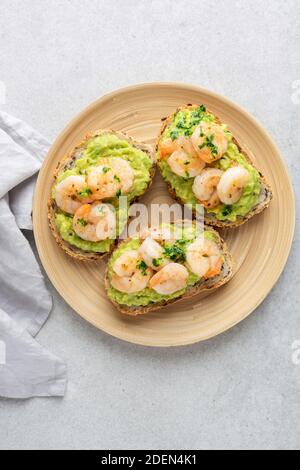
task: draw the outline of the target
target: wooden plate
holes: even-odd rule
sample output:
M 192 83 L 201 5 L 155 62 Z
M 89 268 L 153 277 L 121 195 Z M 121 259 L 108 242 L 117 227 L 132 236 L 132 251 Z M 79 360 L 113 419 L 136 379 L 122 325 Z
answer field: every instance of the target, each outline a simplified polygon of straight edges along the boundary
M 100 329 L 123 340 L 148 346 L 173 346 L 189 344 L 210 338 L 223 332 L 247 317 L 264 299 L 277 281 L 287 261 L 294 232 L 295 220 L 295 207 L 293 191 L 287 171 L 279 152 L 269 135 L 247 112 L 229 100 L 209 91 L 194 86 L 170 83 L 156 83 L 135 86 L 119 90 L 103 97 L 76 116 L 60 135 L 52 147 L 40 172 L 36 188 L 33 217 L 35 238 L 42 263 L 51 281 L 68 304 L 85 319 Z M 48 227 L 47 216 L 47 200 L 49 196 L 53 173 L 58 162 L 79 143 L 87 132 L 102 128 L 111 128 L 124 131 L 138 140 L 153 143 L 158 133 L 161 118 L 169 114 L 179 105 L 189 103 L 204 103 L 226 123 L 268 179 L 274 191 L 274 199 L 269 209 L 239 229 L 223 233 L 236 260 L 236 275 L 229 284 L 211 295 L 181 302 L 158 312 L 143 317 L 133 318 L 120 315 L 106 298 L 103 281 L 105 261 L 89 264 L 72 261 L 57 245 Z M 146 203 L 170 201 L 163 180 L 156 174 L 154 185 L 143 199 Z

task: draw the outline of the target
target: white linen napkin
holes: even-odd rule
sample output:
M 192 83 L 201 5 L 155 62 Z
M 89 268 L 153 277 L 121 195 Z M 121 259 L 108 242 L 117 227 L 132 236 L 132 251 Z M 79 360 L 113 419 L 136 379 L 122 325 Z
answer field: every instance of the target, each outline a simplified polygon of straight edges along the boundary
M 66 384 L 66 367 L 64 363 L 41 347 L 33 338 L 39 331 L 48 317 L 52 307 L 52 299 L 45 286 L 40 269 L 28 242 L 20 229 L 32 229 L 31 213 L 35 176 L 49 148 L 47 140 L 23 122 L 0 111 L 0 396 L 8 398 L 27 398 L 35 396 L 64 396 Z

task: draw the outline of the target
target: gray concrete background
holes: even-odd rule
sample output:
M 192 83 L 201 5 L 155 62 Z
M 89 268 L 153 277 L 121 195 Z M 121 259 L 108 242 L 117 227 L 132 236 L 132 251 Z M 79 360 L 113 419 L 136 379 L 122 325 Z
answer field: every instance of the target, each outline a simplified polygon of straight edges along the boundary
M 78 317 L 51 288 L 54 300 L 53 313 L 38 338 L 40 343 L 66 360 L 69 370 L 69 387 L 65 399 L 35 399 L 27 402 L 0 400 L 0 448 L 18 449 L 95 448 L 135 449 L 142 448 L 192 449 L 196 448 L 255 449 L 300 449 L 300 412 L 299 407 L 300 367 L 292 362 L 292 343 L 300 338 L 299 301 L 300 276 L 299 229 L 287 267 L 274 291 L 252 316 L 229 332 L 205 343 L 169 350 L 138 347 L 112 338 L 90 326 Z M 79 110 L 106 92 L 133 83 L 152 81 L 184 81 L 207 87 L 236 101 L 253 113 L 275 138 L 284 155 L 296 189 L 300 184 L 299 159 L 300 131 L 299 127 L 300 97 L 293 89 L 293 81 L 300 80 L 299 31 L 300 5 L 298 0 L 234 0 L 186 1 L 106 0 L 0 0 L 0 79 L 7 86 L 7 103 L 1 108 L 29 122 L 51 140 Z

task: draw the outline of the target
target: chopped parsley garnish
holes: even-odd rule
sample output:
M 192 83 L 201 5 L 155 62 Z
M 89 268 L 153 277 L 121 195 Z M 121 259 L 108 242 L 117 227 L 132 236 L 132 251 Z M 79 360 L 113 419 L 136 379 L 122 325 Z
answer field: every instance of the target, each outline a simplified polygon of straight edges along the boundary
M 78 219 L 78 223 L 82 226 L 85 227 L 89 224 L 88 223 L 86 220 L 82 219 Z
M 231 214 L 232 212 L 232 206 L 226 205 L 223 209 L 222 211 L 222 215 L 225 217 Z
M 105 173 L 106 173 L 112 169 L 109 167 L 104 166 L 102 170 L 104 174 Z
M 179 131 L 175 129 L 176 130 L 174 130 L 170 132 L 170 136 L 172 140 L 176 140 L 179 136 Z
M 206 111 L 206 107 L 204 105 L 200 105 L 197 109 L 193 109 L 191 113 L 191 119 L 187 119 L 187 117 L 182 113 L 178 115 L 178 120 L 175 128 L 170 133 L 170 137 L 173 141 L 177 139 L 182 133 L 188 137 L 192 135 L 195 127 L 202 121 L 205 116 Z
M 169 246 L 165 246 L 164 249 L 163 254 L 168 258 L 173 261 L 179 262 L 177 261 L 185 262 L 186 258 L 184 247 L 185 241 L 183 240 L 177 240 L 173 245 Z
M 195 118 L 199 118 L 197 119 L 201 118 L 201 119 L 203 118 L 203 114 L 206 113 L 206 107 L 204 105 L 200 105 L 197 109 L 192 112 L 192 117 Z
M 141 271 L 144 276 L 146 276 L 147 275 L 147 271 L 148 267 L 144 260 L 142 260 L 137 263 L 137 268 Z
M 79 195 L 77 196 L 83 197 L 87 197 L 92 194 L 92 191 L 87 187 L 77 193 Z
M 186 243 L 186 239 L 179 239 L 175 242 L 179 245 L 180 245 L 184 246 Z
M 189 128 L 189 126 L 185 121 L 185 117 L 181 118 L 180 120 L 178 120 L 177 124 L 177 128 L 181 129 L 185 129 Z
M 121 181 L 122 180 L 118 177 L 120 176 L 114 175 L 114 179 L 120 183 Z
M 161 266 L 162 262 L 163 262 L 163 258 L 155 258 L 157 259 L 153 259 L 152 262 L 152 263 L 154 267 L 158 267 Z
M 214 141 L 214 134 L 210 135 L 212 136 L 207 136 L 204 140 L 204 142 L 200 145 L 199 146 L 200 149 L 202 149 L 206 147 L 210 148 L 212 155 L 217 156 L 218 154 L 218 147 L 214 144 L 213 139 Z
M 119 189 L 116 193 L 116 197 L 120 197 L 121 195 L 121 190 Z
M 182 133 L 189 138 L 193 133 L 194 127 L 198 125 L 203 119 L 206 112 L 206 108 L 204 105 L 200 105 L 197 109 L 193 109 L 191 113 L 191 119 L 187 119 L 187 116 L 182 113 L 178 116 L 178 120 L 175 128 L 170 132 L 170 136 L 172 140 L 176 140 Z
M 192 120 L 191 122 L 192 126 L 198 125 L 203 119 L 204 115 L 206 112 L 206 108 L 204 105 L 200 105 L 198 108 L 191 113 Z

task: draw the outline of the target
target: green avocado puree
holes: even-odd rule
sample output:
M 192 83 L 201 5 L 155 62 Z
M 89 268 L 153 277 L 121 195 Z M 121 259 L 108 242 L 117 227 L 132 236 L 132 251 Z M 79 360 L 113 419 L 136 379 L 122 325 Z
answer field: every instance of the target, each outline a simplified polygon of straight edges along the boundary
M 165 300 L 167 301 L 179 297 L 184 294 L 188 287 L 195 285 L 200 279 L 199 277 L 191 272 L 189 272 L 187 287 L 170 295 L 163 295 L 159 294 L 151 288 L 147 288 L 139 292 L 132 294 L 126 294 L 119 291 L 112 287 L 109 287 L 108 292 L 108 296 L 114 301 L 121 305 L 134 306 L 146 306 L 151 303 L 158 302 Z M 116 260 L 125 252 L 131 250 L 137 250 L 142 242 L 138 238 L 134 238 L 127 242 L 123 242 L 113 253 L 108 263 L 108 276 L 110 281 L 113 274 L 113 266 Z M 186 229 L 182 234 L 182 238 L 175 243 L 179 243 L 179 245 L 182 249 L 183 253 L 185 253 L 188 245 L 192 243 L 196 236 L 196 232 L 194 226 Z M 215 241 L 216 235 L 207 229 L 204 233 L 205 238 Z M 171 244 L 165 244 L 165 247 L 170 248 L 174 243 Z
M 228 149 L 225 155 L 221 159 L 210 165 L 212 167 L 218 168 L 225 171 L 232 166 L 233 161 L 246 169 L 249 173 L 251 178 L 248 184 L 244 189 L 241 199 L 235 204 L 228 206 L 221 204 L 217 207 L 209 210 L 205 209 L 205 212 L 214 213 L 218 220 L 235 222 L 238 217 L 242 217 L 249 213 L 258 202 L 261 189 L 260 176 L 258 171 L 249 163 L 244 155 L 239 150 L 237 146 L 233 141 L 233 136 L 228 130 L 226 125 L 222 125 L 228 139 Z M 207 112 L 203 105 L 196 109 L 185 109 L 180 111 L 175 115 L 174 119 L 164 132 L 162 136 L 162 140 L 168 138 L 176 139 L 180 135 L 190 136 L 201 121 L 214 122 L 216 118 Z M 175 191 L 177 196 L 183 203 L 195 205 L 198 202 L 192 190 L 194 178 L 185 178 L 178 176 L 171 171 L 166 159 L 160 159 L 160 155 L 158 150 L 157 159 L 162 175 Z
M 87 175 L 90 170 L 93 166 L 101 164 L 101 159 L 112 159 L 116 157 L 120 157 L 129 162 L 134 172 L 134 183 L 130 193 L 126 194 L 128 204 L 146 191 L 150 181 L 150 170 L 152 166 L 152 162 L 149 156 L 144 152 L 134 147 L 127 142 L 112 134 L 105 134 L 90 139 L 82 152 L 82 156 L 76 160 L 74 167 L 59 174 L 57 178 L 56 184 L 60 182 L 67 177 L 73 175 Z M 75 234 L 72 225 L 73 217 L 59 210 L 55 216 L 57 228 L 62 238 L 71 245 L 76 247 L 84 251 L 102 253 L 109 251 L 114 241 L 112 240 L 105 240 L 97 242 L 89 242 L 82 239 Z M 127 209 L 124 214 L 120 214 L 119 203 L 119 199 L 116 197 L 102 201 L 113 205 L 116 209 L 117 225 L 117 235 L 123 231 L 127 221 Z M 55 198 L 55 184 L 52 189 L 52 197 Z

